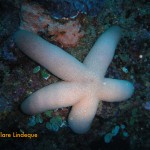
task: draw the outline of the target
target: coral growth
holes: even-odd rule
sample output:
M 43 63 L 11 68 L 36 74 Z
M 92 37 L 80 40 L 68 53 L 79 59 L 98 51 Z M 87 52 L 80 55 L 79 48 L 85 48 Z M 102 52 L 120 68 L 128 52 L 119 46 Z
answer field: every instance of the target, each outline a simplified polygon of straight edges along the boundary
M 26 30 L 32 31 L 38 33 L 36 32 L 43 31 L 44 33 L 44 30 L 46 27 L 49 21 L 50 23 L 51 21 L 51 19 L 47 17 L 45 16 L 47 15 L 43 15 L 42 17 L 43 12 L 44 14 L 44 9 L 42 9 L 39 5 L 33 4 L 35 5 L 31 5 L 27 3 L 24 3 L 21 8 L 21 18 L 22 16 L 20 28 Z
M 77 21 L 69 21 L 69 22 L 63 25 L 59 24 L 60 23 L 51 24 L 49 25 L 48 30 L 48 31 L 50 35 L 54 35 L 55 42 L 56 41 L 60 43 L 65 47 L 71 46 L 69 47 L 75 47 L 79 40 L 79 38 L 83 37 L 84 36 L 84 32 L 82 31 L 81 33 L 80 30 L 81 26 L 79 22 Z
M 44 10 L 40 5 L 36 4 L 32 4 L 24 3 L 22 6 L 21 11 L 21 15 L 22 17 L 21 22 L 20 29 L 22 29 L 30 31 L 37 33 L 37 32 L 41 32 L 46 33 L 48 30 L 48 34 L 53 36 L 53 40 L 59 43 L 64 47 L 75 47 L 77 44 L 80 38 L 84 36 L 84 32 L 83 31 L 79 31 L 81 30 L 81 26 L 79 22 L 80 21 L 68 21 L 67 23 L 63 24 L 57 22 L 51 19 L 50 16 L 45 14 L 44 11 Z

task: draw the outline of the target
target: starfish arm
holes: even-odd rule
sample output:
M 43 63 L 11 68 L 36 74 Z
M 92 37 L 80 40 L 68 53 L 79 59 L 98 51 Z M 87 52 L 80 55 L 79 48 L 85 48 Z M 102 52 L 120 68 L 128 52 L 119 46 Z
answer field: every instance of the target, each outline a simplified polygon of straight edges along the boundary
M 42 65 L 43 66 L 55 75 L 60 78 L 67 81 L 75 81 L 83 80 L 87 74 L 88 70 L 84 65 L 71 55 L 60 48 L 46 41 L 37 35 L 27 31 L 21 30 L 15 34 L 15 41 L 18 47 L 27 55 L 35 61 Z
M 82 134 L 87 132 L 90 128 L 92 122 L 96 113 L 98 105 L 99 100 L 93 97 L 94 98 L 88 97 L 90 98 L 85 98 L 83 99 L 72 107 L 71 112 L 70 112 L 68 120 L 70 128 L 76 133 Z
M 101 35 L 92 48 L 89 53 L 86 57 L 83 63 L 89 68 L 103 77 L 104 76 L 109 65 L 113 57 L 117 44 L 118 43 L 121 36 L 121 28 L 117 26 L 113 26 Z
M 129 82 L 125 80 L 121 80 L 113 79 L 105 78 L 103 84 L 104 85 L 101 89 L 100 87 L 98 95 L 99 99 L 100 99 L 104 101 L 113 102 L 122 101 L 127 99 L 130 98 L 134 91 L 134 89 L 133 85 Z
M 79 83 L 69 82 L 59 82 L 47 86 L 37 91 L 30 96 L 22 103 L 21 108 L 24 113 L 32 115 L 33 114 L 44 112 L 44 111 L 54 109 L 71 106 L 78 102 L 82 97 L 85 92 L 84 86 L 83 85 Z

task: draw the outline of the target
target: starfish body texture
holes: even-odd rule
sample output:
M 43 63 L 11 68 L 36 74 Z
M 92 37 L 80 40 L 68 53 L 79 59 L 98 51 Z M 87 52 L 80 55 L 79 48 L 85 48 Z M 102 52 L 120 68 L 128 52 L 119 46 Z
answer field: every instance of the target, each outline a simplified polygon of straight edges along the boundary
M 65 107 L 72 106 L 72 108 L 68 118 L 69 125 L 74 132 L 79 133 L 83 133 L 87 132 L 90 128 L 93 119 L 96 113 L 99 101 L 101 100 L 110 102 L 121 101 L 125 100 L 131 97 L 134 90 L 133 86 L 130 82 L 123 80 L 112 79 L 104 77 L 107 69 L 109 65 L 112 60 L 116 47 L 121 35 L 121 29 L 117 26 L 113 26 L 101 35 L 96 42 L 82 63 L 72 56 L 60 48 L 46 41 L 37 35 L 26 31 L 21 30 L 15 33 L 15 41 L 18 47 L 27 55 L 35 61 L 42 65 L 52 73 L 64 81 L 51 84 L 37 91 L 30 96 L 22 103 L 21 108 L 24 113 L 29 114 L 34 114 L 43 112 L 47 110 L 60 108 Z

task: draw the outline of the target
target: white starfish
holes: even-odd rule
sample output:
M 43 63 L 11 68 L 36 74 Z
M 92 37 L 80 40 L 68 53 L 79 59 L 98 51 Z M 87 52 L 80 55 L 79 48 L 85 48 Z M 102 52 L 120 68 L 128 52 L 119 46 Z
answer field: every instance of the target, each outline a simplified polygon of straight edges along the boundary
M 46 110 L 55 109 L 63 107 L 73 106 L 70 113 L 68 120 L 70 126 L 73 131 L 77 133 L 84 133 L 88 131 L 90 127 L 97 110 L 98 104 L 100 100 L 111 102 L 120 101 L 128 99 L 132 94 L 134 90 L 133 86 L 130 82 L 123 80 L 112 79 L 104 77 L 107 69 L 113 57 L 115 49 L 120 38 L 121 34 L 121 30 L 118 26 L 114 26 L 102 34 L 93 47 L 87 56 L 82 63 L 72 56 L 58 47 L 46 41 L 37 35 L 23 30 L 18 31 L 15 35 L 15 39 L 16 43 L 21 50 L 31 58 L 46 68 L 55 75 L 60 78 L 64 81 L 51 84 L 37 91 L 30 96 L 22 103 L 21 107 L 23 112 L 27 114 L 34 114 L 46 111 Z

